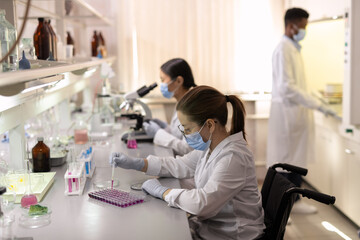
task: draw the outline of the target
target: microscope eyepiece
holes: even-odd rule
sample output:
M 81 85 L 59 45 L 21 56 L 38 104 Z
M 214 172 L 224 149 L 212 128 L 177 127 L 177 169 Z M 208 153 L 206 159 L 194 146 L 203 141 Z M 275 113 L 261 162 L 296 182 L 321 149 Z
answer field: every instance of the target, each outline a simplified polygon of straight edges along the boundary
M 147 94 L 153 89 L 156 87 L 157 87 L 157 83 L 154 83 L 149 86 L 150 87 L 144 86 L 137 90 L 138 95 L 141 97 L 145 96 Z

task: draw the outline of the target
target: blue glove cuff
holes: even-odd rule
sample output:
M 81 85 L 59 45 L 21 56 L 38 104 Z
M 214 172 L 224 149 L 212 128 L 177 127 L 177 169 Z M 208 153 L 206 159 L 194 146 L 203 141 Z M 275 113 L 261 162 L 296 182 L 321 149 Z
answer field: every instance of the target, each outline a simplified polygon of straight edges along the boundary
M 160 199 L 163 199 L 163 196 L 164 192 L 168 190 L 170 188 L 162 186 L 158 180 L 156 179 L 151 179 L 146 181 L 145 181 L 142 186 L 143 191 L 144 191 L 149 194 Z
M 138 158 L 134 159 L 134 169 L 140 171 L 144 168 L 145 164 L 145 162 L 143 158 Z

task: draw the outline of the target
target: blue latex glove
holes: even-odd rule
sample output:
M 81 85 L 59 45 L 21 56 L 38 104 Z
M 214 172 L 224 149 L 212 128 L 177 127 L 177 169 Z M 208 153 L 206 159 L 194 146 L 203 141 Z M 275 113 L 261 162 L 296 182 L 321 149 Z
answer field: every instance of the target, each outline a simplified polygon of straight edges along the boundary
M 142 186 L 143 191 L 144 191 L 149 194 L 153 196 L 158 198 L 163 199 L 163 195 L 165 191 L 169 189 L 169 188 L 162 186 L 158 180 L 156 179 L 152 179 L 145 181 Z
M 153 121 L 157 124 L 163 129 L 164 129 L 169 125 L 167 123 L 159 119 L 155 118 L 151 120 Z
M 116 164 L 115 165 L 116 167 L 120 167 L 126 169 L 132 169 L 136 170 L 141 171 L 145 165 L 145 162 L 143 158 L 136 158 L 130 157 L 124 154 L 115 152 L 110 155 L 109 160 L 110 165 Z
M 157 131 L 161 129 L 161 128 L 158 124 L 151 120 L 151 121 L 148 122 L 150 123 L 145 122 L 143 123 L 143 127 L 147 135 L 148 136 L 152 138 L 154 138 L 155 135 Z

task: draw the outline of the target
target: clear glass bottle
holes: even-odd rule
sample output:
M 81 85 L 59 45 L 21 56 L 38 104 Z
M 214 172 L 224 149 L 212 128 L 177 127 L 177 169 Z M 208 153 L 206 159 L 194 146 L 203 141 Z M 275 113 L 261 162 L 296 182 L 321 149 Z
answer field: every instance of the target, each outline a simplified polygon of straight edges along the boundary
M 50 148 L 43 142 L 44 138 L 43 137 L 39 137 L 37 138 L 38 142 L 34 147 L 32 150 L 33 168 L 33 172 L 49 172 L 51 168 L 50 161 Z
M 9 49 L 9 40 L 10 42 L 8 28 L 6 23 L 5 22 L 5 10 L 1 9 L 0 10 L 0 41 L 1 45 L 0 56 L 2 58 L 8 53 Z M 8 70 L 9 58 L 9 56 L 2 64 L 2 71 L 6 71 Z
M 5 10 L 1 10 L 4 12 L 4 22 L 8 29 L 9 35 L 9 49 L 16 41 L 17 35 L 16 28 L 7 20 L 6 19 L 6 12 Z M 18 53 L 18 49 L 17 45 L 13 51 L 12 51 L 11 55 L 15 56 L 15 59 L 18 59 L 19 54 Z
M 115 112 L 111 105 L 111 97 L 102 97 L 102 105 L 99 112 L 100 112 L 101 122 L 102 124 L 107 123 L 114 123 L 114 112 Z
M 17 37 L 17 31 L 15 27 L 8 21 L 7 20 L 5 16 L 6 16 L 6 11 L 4 10 L 0 10 L 0 15 L 2 15 L 1 12 L 3 12 L 3 19 L 0 21 L 3 21 L 5 25 L 6 25 L 8 29 L 9 45 L 9 50 L 16 41 Z M 16 45 L 16 47 L 11 54 L 12 55 L 16 58 L 14 59 L 18 59 L 18 48 Z
M 22 38 L 20 42 L 19 48 L 20 52 L 20 55 L 24 50 L 26 59 L 31 60 L 36 60 L 37 58 L 35 54 L 35 48 L 33 43 L 33 39 L 31 38 Z
M 10 55 L 9 70 L 10 71 L 16 71 L 18 69 L 17 66 L 17 60 L 14 55 Z
M 49 56 L 50 50 L 51 41 L 51 37 L 48 29 L 45 23 L 44 18 L 38 18 L 39 23 L 37 28 L 33 36 L 35 49 L 37 58 L 42 60 L 46 60 Z

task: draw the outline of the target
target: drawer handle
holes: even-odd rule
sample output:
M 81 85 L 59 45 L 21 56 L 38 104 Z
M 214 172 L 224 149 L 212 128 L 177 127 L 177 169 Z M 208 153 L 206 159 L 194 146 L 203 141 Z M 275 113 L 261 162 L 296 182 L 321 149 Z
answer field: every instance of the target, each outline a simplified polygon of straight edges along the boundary
M 354 152 L 353 151 L 349 149 L 345 149 L 345 153 L 348 154 L 354 154 Z

